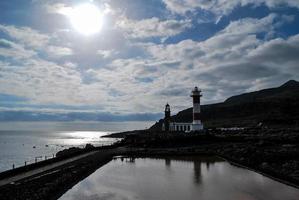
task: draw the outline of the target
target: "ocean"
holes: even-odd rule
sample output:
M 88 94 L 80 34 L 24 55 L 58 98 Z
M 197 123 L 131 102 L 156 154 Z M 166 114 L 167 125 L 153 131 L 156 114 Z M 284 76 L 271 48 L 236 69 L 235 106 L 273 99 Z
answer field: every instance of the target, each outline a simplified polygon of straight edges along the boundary
M 101 138 L 101 136 L 116 132 L 147 128 L 151 126 L 154 122 L 0 122 L 0 172 L 11 169 L 14 167 L 19 167 L 28 164 L 53 157 L 58 151 L 71 147 L 83 147 L 88 143 L 89 143 L 95 146 L 108 145 L 118 140 L 119 139 L 107 138 Z

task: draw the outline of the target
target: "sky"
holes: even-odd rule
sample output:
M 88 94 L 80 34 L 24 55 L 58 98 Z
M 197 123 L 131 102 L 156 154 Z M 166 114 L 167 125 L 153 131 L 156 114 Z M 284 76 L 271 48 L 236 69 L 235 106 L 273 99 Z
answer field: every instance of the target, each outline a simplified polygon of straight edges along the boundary
M 276 87 L 291 79 L 299 80 L 299 0 L 92 0 L 0 0 L 0 121 L 19 120 L 95 120 L 113 121 L 140 120 L 156 120 L 162 117 L 165 104 L 169 102 L 173 114 L 192 105 L 190 93 L 194 86 L 201 88 L 203 95 L 202 100 L 203 104 L 221 102 L 230 96 L 271 87 Z M 84 11 L 84 4 L 96 9 L 99 16 L 88 10 Z M 92 20 L 84 21 L 86 15 L 91 16 Z

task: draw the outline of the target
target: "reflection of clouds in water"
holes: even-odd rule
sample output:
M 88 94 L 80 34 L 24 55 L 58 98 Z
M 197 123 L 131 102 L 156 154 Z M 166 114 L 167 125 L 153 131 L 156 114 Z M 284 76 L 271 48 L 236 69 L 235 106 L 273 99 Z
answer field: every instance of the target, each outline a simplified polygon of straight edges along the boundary
M 105 192 L 107 193 L 103 193 L 101 196 L 101 200 L 115 200 L 119 199 L 122 200 L 126 200 L 129 198 L 125 197 L 118 196 L 118 194 L 111 192 Z
M 109 193 L 93 194 L 89 195 L 84 192 L 83 193 L 79 193 L 69 196 L 64 197 L 65 200 L 115 200 L 120 199 L 116 194 L 111 192 Z
M 129 195 L 127 195 L 125 191 L 102 191 L 104 190 L 103 188 L 99 188 L 96 190 L 97 192 L 97 194 L 89 194 L 92 192 L 88 190 L 86 191 L 85 191 L 81 189 L 71 194 L 68 193 L 60 198 L 60 200 L 134 200 L 139 198 Z M 96 191 L 94 189 L 93 192 L 95 192 Z
M 101 200 L 132 200 L 136 198 L 128 197 L 123 194 L 112 192 L 106 192 L 104 193 L 103 193 L 99 195 L 98 194 L 98 199 Z
M 67 192 L 60 200 L 103 199 L 108 200 L 154 200 L 158 199 L 173 200 L 180 200 L 182 199 L 195 200 L 199 199 L 204 200 L 233 200 L 261 200 L 265 199 L 278 200 L 296 200 L 299 195 L 299 190 L 288 186 L 265 177 L 249 170 L 231 165 L 227 162 L 214 157 L 182 157 L 178 158 L 157 159 L 149 158 L 136 158 L 134 164 L 130 163 L 130 158 L 116 159 L 101 168 Z

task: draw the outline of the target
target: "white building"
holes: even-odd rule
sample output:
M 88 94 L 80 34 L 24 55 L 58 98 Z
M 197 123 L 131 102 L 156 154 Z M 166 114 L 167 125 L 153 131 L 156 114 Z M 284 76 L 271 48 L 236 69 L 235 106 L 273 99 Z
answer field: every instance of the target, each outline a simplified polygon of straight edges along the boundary
M 201 95 L 202 97 L 201 90 L 198 89 L 198 87 L 195 87 L 192 91 L 191 96 L 193 100 L 193 122 L 172 122 L 170 116 L 170 106 L 167 104 L 165 108 L 165 115 L 164 122 L 162 125 L 162 130 L 165 131 L 179 131 L 188 132 L 201 130 L 203 129 L 203 125 L 201 121 L 200 99 Z

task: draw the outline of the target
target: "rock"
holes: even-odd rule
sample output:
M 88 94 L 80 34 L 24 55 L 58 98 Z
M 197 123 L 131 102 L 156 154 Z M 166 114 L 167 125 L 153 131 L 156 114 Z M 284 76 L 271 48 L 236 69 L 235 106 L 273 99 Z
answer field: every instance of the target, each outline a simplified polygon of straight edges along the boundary
M 87 143 L 89 144 L 86 144 L 85 149 L 94 149 L 95 147 L 91 144 Z
M 269 168 L 269 164 L 267 162 L 263 162 L 261 165 L 261 168 L 265 169 Z
M 82 149 L 77 147 L 72 147 L 68 149 L 65 149 L 56 153 L 56 157 L 62 157 L 66 156 L 73 155 L 81 151 L 82 151 Z

